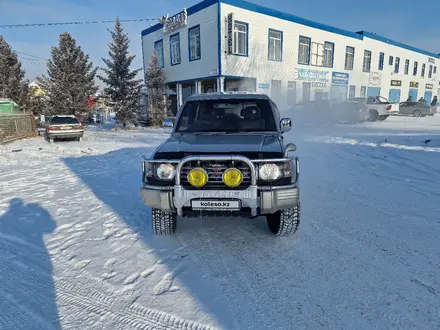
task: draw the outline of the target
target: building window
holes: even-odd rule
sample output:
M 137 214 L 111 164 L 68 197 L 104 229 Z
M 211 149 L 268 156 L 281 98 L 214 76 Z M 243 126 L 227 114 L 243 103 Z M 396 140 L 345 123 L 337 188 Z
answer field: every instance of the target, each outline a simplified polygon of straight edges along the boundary
M 389 65 L 392 66 L 393 64 L 393 56 L 389 56 Z
M 178 32 L 177 34 L 170 36 L 170 51 L 171 65 L 176 65 L 181 63 L 180 44 L 180 37 Z
M 405 62 L 405 66 L 404 73 L 406 75 L 408 75 L 409 71 L 410 60 L 409 62 L 408 58 Z
M 425 75 L 426 64 L 422 64 L 421 75 L 421 77 L 424 77 Z
M 309 65 L 310 63 L 310 49 L 311 39 L 307 37 L 304 37 L 300 36 L 299 39 L 299 51 L 298 64 Z
M 324 62 L 324 45 L 319 43 L 313 42 L 312 43 L 312 48 L 311 61 L 311 65 L 316 66 L 322 67 Z
M 379 61 L 378 70 L 382 71 L 384 66 L 384 54 L 382 51 L 379 56 Z
M 269 37 L 268 43 L 269 41 L 268 50 L 268 56 L 269 60 L 278 61 L 282 61 L 282 53 L 283 37 L 283 33 L 284 32 L 271 29 L 269 29 L 269 34 L 268 39 Z
M 323 66 L 326 67 L 332 68 L 334 63 L 334 43 L 329 42 L 325 42 L 324 45 L 324 62 Z
M 287 84 L 287 104 L 290 105 L 295 105 L 296 103 L 296 82 L 292 81 L 288 81 Z
M 428 74 L 428 78 L 432 78 L 433 68 L 432 64 L 431 66 L 430 64 Z
M 248 56 L 248 24 L 243 22 L 235 21 L 234 24 L 234 48 L 233 50 L 235 55 L 246 56 Z
M 436 74 L 437 70 L 437 68 L 438 67 L 434 66 L 433 71 L 434 74 Z
M 348 46 L 346 47 L 345 62 L 345 70 L 353 70 L 354 66 L 354 56 L 355 48 L 353 47 Z
M 349 88 L 349 98 L 355 98 L 356 88 L 356 86 L 354 85 L 350 85 Z
M 366 97 L 366 91 L 367 87 L 365 86 L 361 86 L 360 93 L 360 97 Z
M 416 61 L 414 62 L 413 75 L 416 76 L 417 76 L 418 70 L 418 62 Z
M 364 51 L 363 68 L 363 72 L 370 72 L 371 66 L 371 51 L 365 50 Z
M 188 31 L 189 53 L 189 60 L 192 61 L 197 60 L 201 58 L 201 43 L 200 26 L 191 27 Z
M 399 73 L 400 65 L 400 58 L 398 57 L 396 57 L 395 62 L 394 73 Z
M 164 67 L 164 53 L 163 44 L 163 40 L 159 40 L 155 42 L 154 46 L 155 54 L 157 58 L 159 66 L 162 68 Z

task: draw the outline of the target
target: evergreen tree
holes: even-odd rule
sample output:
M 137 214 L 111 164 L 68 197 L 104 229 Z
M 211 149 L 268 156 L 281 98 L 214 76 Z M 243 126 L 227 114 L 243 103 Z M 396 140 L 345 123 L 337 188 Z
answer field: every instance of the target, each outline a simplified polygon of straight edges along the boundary
M 109 31 L 113 40 L 109 45 L 109 59 L 102 59 L 107 67 L 102 69 L 105 73 L 107 77 L 98 76 L 107 86 L 104 91 L 115 111 L 117 121 L 125 125 L 129 123 L 135 123 L 140 111 L 140 94 L 143 80 L 135 78 L 141 69 L 130 70 L 130 67 L 136 55 L 129 55 L 129 46 L 130 42 L 127 34 L 125 34 L 119 19 L 117 17 L 114 31 Z
M 9 98 L 16 102 L 25 111 L 28 101 L 28 81 L 24 79 L 25 75 L 25 71 L 23 70 L 16 54 L 12 50 L 10 46 L 0 34 L 0 98 Z
M 85 122 L 88 116 L 88 98 L 98 90 L 94 81 L 97 69 L 93 67 L 93 63 L 89 61 L 89 56 L 82 51 L 81 47 L 76 45 L 76 41 L 69 33 L 65 32 L 59 36 L 59 46 L 51 49 L 52 58 L 48 62 L 47 76 L 45 75 L 37 79 L 41 86 L 47 94 L 47 108 L 50 114 L 56 114 L 75 115 L 81 122 Z
M 166 93 L 167 90 L 166 79 L 164 72 L 160 65 L 157 57 L 154 52 L 152 56 L 151 55 L 149 66 L 146 73 L 146 81 L 148 97 L 148 113 L 150 121 L 152 125 L 157 126 L 161 125 L 162 121 L 167 117 L 169 110 L 169 104 Z

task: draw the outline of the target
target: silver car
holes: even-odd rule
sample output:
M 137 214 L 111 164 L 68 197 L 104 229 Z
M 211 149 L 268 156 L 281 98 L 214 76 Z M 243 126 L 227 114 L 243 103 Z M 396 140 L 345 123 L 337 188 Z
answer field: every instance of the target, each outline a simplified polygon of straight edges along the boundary
M 401 102 L 399 106 L 399 110 L 398 114 L 400 115 L 404 115 L 416 117 L 433 116 L 437 111 L 437 107 L 435 106 L 430 106 L 429 104 L 422 102 L 408 101 L 404 101 L 406 102 Z

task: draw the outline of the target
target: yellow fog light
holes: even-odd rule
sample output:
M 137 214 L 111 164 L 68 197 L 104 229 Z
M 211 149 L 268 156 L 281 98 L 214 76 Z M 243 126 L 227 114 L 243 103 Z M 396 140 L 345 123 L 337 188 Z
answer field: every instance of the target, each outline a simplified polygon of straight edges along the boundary
M 188 174 L 188 182 L 193 186 L 198 188 L 202 187 L 206 184 L 208 180 L 208 176 L 205 170 L 201 168 L 196 168 L 191 170 Z
M 224 172 L 223 177 L 223 181 L 227 186 L 231 187 L 235 187 L 239 186 L 242 182 L 243 178 L 243 175 L 241 171 L 235 168 L 229 168 Z

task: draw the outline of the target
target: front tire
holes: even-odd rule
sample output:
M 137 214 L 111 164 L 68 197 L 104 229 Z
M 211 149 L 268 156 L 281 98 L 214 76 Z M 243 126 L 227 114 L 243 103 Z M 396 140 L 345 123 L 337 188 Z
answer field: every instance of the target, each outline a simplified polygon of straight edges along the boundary
M 378 119 L 379 115 L 377 111 L 375 110 L 370 110 L 369 112 L 369 116 L 368 121 L 372 122 L 376 122 Z
M 175 233 L 177 225 L 177 215 L 174 213 L 166 212 L 160 209 L 152 208 L 152 227 L 154 232 L 158 235 L 170 235 Z
M 416 117 L 421 117 L 421 111 L 419 110 L 414 110 L 413 112 L 413 116 Z
M 278 236 L 290 236 L 294 234 L 298 229 L 300 222 L 300 201 L 296 206 L 292 208 L 279 211 L 273 214 L 266 215 L 267 223 L 270 231 L 274 234 Z

